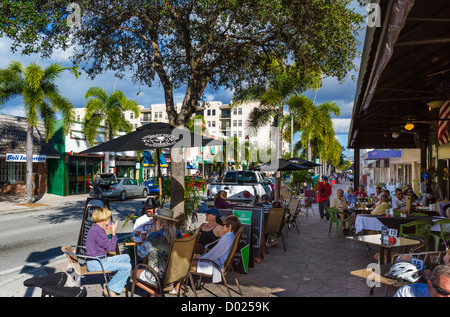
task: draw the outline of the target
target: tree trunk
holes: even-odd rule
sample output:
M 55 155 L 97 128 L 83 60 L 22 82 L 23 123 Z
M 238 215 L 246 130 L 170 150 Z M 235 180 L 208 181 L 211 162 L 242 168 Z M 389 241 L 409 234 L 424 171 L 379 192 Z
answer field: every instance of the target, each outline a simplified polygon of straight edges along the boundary
M 31 204 L 32 202 L 33 204 L 33 128 L 29 123 L 27 127 L 26 146 L 26 183 L 27 199 L 27 203 Z
M 281 115 L 279 114 L 277 118 L 277 128 L 278 128 L 276 136 L 277 139 L 276 144 L 276 151 L 275 160 L 279 160 L 281 158 L 282 148 L 282 132 L 280 126 L 280 121 Z M 281 188 L 281 172 L 276 170 L 275 175 L 275 186 L 274 200 L 276 201 L 280 201 L 281 195 L 280 196 Z M 279 110 L 280 114 L 281 110 Z
M 184 215 L 184 187 L 185 165 L 183 159 L 183 154 L 181 148 L 171 148 L 171 186 L 170 207 L 173 211 L 176 218 L 181 219 Z

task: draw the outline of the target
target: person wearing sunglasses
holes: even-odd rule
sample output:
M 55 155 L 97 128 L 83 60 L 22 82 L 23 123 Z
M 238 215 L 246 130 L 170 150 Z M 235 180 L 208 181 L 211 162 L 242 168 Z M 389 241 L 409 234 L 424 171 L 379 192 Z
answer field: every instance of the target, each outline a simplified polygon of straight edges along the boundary
M 419 283 L 411 284 L 403 286 L 395 293 L 394 297 L 450 297 L 450 265 L 440 265 L 435 268 L 432 272 L 430 277 L 426 283 Z

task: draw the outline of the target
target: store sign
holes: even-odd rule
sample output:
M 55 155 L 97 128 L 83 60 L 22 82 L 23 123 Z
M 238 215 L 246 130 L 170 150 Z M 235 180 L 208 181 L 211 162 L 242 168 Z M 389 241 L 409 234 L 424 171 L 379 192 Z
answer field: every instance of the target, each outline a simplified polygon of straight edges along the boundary
M 6 162 L 26 162 L 26 154 L 15 154 L 7 153 L 6 156 Z M 40 163 L 46 162 L 46 155 L 33 155 L 33 162 Z

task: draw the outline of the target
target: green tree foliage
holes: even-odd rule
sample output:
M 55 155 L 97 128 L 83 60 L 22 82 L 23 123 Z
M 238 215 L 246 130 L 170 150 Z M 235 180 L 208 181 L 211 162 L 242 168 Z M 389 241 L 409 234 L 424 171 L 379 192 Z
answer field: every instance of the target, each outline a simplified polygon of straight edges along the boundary
M 22 97 L 24 109 L 24 114 L 28 123 L 27 134 L 26 154 L 27 160 L 27 173 L 26 177 L 27 199 L 28 203 L 32 203 L 32 178 L 33 130 L 41 120 L 44 121 L 46 142 L 48 141 L 54 131 L 54 123 L 56 120 L 56 113 L 61 111 L 63 120 L 63 130 L 65 134 L 69 131 L 71 125 L 75 117 L 73 104 L 66 98 L 61 95 L 55 82 L 58 77 L 66 70 L 70 70 L 78 78 L 78 72 L 76 67 L 67 68 L 63 67 L 59 64 L 52 64 L 44 69 L 36 63 L 32 63 L 23 68 L 21 63 L 13 60 L 6 69 L 0 69 L 0 105 L 4 104 L 10 99 L 18 96 Z

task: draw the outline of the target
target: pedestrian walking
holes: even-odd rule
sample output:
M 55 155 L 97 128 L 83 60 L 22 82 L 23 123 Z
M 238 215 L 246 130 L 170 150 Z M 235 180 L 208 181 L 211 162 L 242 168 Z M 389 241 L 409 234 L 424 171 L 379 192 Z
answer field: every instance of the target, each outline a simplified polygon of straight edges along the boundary
M 98 174 L 97 173 L 94 179 L 94 192 L 95 198 L 101 198 L 102 196 L 102 191 L 101 182 L 102 180 L 100 175 Z
M 322 220 L 325 216 L 327 220 L 328 220 L 330 216 L 329 215 L 327 210 L 325 209 L 330 206 L 330 199 L 329 199 L 332 193 L 332 189 L 330 184 L 328 183 L 328 179 L 327 175 L 322 177 L 322 182 L 319 182 L 318 187 L 318 200 L 317 198 L 319 209 L 319 213 Z

